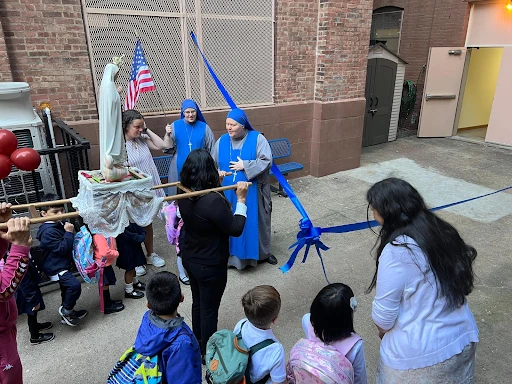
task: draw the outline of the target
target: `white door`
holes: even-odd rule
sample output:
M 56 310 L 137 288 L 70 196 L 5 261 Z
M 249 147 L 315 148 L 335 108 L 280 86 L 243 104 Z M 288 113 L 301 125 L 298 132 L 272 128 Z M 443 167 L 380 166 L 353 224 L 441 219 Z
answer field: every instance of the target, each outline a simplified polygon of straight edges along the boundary
M 423 93 L 418 131 L 418 137 L 447 137 L 453 135 L 458 102 L 460 94 L 461 84 L 464 71 L 467 49 L 463 48 L 433 47 L 430 50 L 424 89 Z

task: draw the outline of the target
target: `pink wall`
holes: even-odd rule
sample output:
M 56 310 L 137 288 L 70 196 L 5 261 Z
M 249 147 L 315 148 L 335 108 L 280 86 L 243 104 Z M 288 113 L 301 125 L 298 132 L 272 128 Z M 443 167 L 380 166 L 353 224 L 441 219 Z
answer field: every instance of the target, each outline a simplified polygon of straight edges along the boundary
M 499 144 L 512 145 L 512 126 L 510 122 L 510 89 L 512 89 L 512 46 L 504 47 L 500 70 L 494 99 L 486 136 L 486 141 Z
M 473 4 L 471 11 L 467 35 L 466 47 L 491 46 L 497 46 L 512 45 L 512 11 L 506 10 L 507 1 L 502 1 L 498 3 L 484 4 Z

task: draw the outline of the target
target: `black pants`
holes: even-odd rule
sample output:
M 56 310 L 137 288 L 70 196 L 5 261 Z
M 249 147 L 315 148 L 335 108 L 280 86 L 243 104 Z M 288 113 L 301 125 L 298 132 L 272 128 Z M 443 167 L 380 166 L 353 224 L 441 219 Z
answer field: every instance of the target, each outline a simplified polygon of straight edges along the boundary
M 218 315 L 220 305 L 227 281 L 227 265 L 213 266 L 207 266 L 198 264 L 191 262 L 184 258 L 183 264 L 189 276 L 192 295 L 192 323 L 193 331 L 197 339 L 200 343 L 201 350 L 201 354 L 205 353 L 208 340 L 212 334 L 217 331 Z
M 67 271 L 59 277 L 59 283 L 61 291 L 62 303 L 63 307 L 67 310 L 73 310 L 76 303 L 81 294 L 81 285 L 78 280 L 71 272 Z
M 28 326 L 31 338 L 36 339 L 39 337 L 39 328 L 37 318 L 37 310 L 36 312 L 35 310 L 33 315 L 27 314 L 28 318 Z

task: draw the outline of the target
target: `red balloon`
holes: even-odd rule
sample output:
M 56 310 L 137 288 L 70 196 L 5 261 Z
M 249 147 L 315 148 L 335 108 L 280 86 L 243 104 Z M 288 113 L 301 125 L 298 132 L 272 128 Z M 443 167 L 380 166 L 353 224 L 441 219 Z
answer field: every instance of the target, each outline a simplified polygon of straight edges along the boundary
M 38 168 L 41 162 L 41 158 L 38 152 L 31 148 L 21 148 L 16 150 L 11 154 L 10 159 L 15 166 L 19 169 L 25 171 L 32 171 Z
M 10 156 L 17 148 L 18 144 L 18 140 L 16 136 L 13 132 L 4 129 L 0 129 L 0 154 L 7 156 Z
M 12 165 L 11 160 L 6 156 L 2 154 L 0 154 L 0 180 L 5 178 L 8 177 L 11 171 Z

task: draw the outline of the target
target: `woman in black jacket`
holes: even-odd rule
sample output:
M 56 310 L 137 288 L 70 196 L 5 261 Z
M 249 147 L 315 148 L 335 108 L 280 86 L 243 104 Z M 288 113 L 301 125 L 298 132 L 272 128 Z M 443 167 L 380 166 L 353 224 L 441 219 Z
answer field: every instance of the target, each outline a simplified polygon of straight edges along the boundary
M 202 356 L 204 355 L 208 339 L 217 329 L 218 313 L 221 300 L 227 281 L 227 263 L 230 255 L 229 248 L 229 236 L 237 237 L 241 235 L 245 226 L 247 208 L 245 202 L 248 189 L 248 182 L 239 182 L 236 189 L 237 203 L 234 215 L 230 204 L 222 192 L 212 192 L 196 197 L 177 201 L 183 223 L 180 239 L 180 248 L 184 266 L 189 276 L 193 299 L 192 308 L 192 319 L 193 331 L 200 344 Z M 204 190 L 221 186 L 221 180 L 213 159 L 205 149 L 196 149 L 189 154 L 180 174 L 180 179 L 183 186 L 193 191 Z

